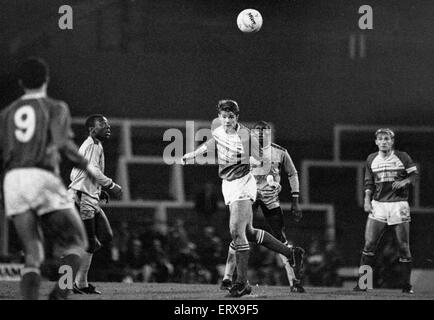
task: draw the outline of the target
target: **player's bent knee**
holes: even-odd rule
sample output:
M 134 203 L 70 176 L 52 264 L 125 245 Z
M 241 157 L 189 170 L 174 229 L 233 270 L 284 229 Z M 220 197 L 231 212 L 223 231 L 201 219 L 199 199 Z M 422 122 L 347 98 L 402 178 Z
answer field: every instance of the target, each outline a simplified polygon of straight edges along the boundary
M 85 250 L 86 249 L 81 246 L 75 246 L 68 248 L 64 250 L 63 254 L 64 256 L 69 255 L 77 255 L 81 257 L 84 254 Z
M 40 268 L 44 260 L 44 254 L 39 254 L 27 253 L 25 256 L 25 266 L 29 268 Z
M 363 252 L 370 253 L 374 254 L 376 247 L 376 243 L 371 241 L 366 241 L 363 249 Z
M 84 253 L 86 248 L 80 245 L 71 245 L 73 246 L 65 247 L 59 247 L 55 248 L 53 253 L 54 255 L 55 256 L 59 258 L 70 255 L 76 255 L 80 257 L 82 257 Z
M 246 236 L 248 241 L 250 242 L 254 242 L 258 241 L 256 239 L 256 233 L 253 231 L 249 232 L 246 232 Z
M 234 243 L 236 239 L 240 237 L 240 234 L 238 229 L 236 228 L 231 228 L 230 230 L 230 234 L 233 241 Z
M 87 237 L 83 237 L 79 234 L 73 234 L 75 235 L 70 234 L 72 235 L 67 239 L 65 239 L 56 243 L 53 248 L 53 254 L 57 257 L 61 257 L 70 254 L 74 253 L 81 256 L 85 251 L 88 247 L 88 244 Z
M 42 245 L 42 243 L 36 241 L 34 242 L 25 244 L 25 261 L 26 265 L 28 265 L 32 267 L 38 267 L 41 265 L 45 258 L 44 249 Z

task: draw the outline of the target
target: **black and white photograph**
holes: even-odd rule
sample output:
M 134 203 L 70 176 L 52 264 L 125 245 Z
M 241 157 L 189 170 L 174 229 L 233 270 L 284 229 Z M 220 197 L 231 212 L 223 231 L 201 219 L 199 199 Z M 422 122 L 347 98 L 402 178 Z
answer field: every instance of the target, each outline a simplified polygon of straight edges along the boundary
M 170 301 L 170 305 L 159 305 L 171 319 L 257 317 L 269 312 L 265 300 L 434 300 L 434 2 L 402 0 L 49 0 L 4 0 L 0 7 L 0 300 L 111 300 Z

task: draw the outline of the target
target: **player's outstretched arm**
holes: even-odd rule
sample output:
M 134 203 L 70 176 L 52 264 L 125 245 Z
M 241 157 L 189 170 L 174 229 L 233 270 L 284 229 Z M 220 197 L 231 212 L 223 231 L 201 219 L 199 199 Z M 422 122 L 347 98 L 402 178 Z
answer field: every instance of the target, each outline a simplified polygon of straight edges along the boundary
M 183 165 L 187 164 L 187 161 L 193 159 L 202 154 L 206 153 L 208 149 L 207 145 L 209 145 L 206 143 L 204 144 L 203 144 L 198 148 L 194 151 L 186 154 L 181 158 L 181 162 Z

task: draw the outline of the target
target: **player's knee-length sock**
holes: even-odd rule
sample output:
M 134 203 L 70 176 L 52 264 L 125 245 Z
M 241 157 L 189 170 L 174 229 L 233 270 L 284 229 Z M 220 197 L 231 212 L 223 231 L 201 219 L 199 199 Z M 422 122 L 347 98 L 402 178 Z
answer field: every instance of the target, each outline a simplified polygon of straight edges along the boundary
M 76 278 L 76 283 L 79 288 L 83 288 L 88 287 L 88 273 L 91 265 L 93 254 L 88 252 L 85 252 L 82 257 L 82 260 Z
M 368 252 L 363 250 L 362 253 L 360 261 L 360 266 L 368 266 L 372 268 L 372 270 L 373 270 L 375 262 L 375 254 L 372 252 Z M 360 269 L 359 272 L 359 277 L 361 277 L 364 273 L 365 271 Z M 357 286 L 359 286 L 358 283 Z
M 256 243 L 260 244 L 273 251 L 282 254 L 287 257 L 291 254 L 291 249 L 275 238 L 272 235 L 265 231 L 261 229 L 253 229 L 253 232 L 254 240 L 252 239 L 251 241 L 256 241 Z
M 402 277 L 401 284 L 403 287 L 407 287 L 411 285 L 411 274 L 412 262 L 411 258 L 401 258 L 400 257 L 399 262 L 401 269 Z
M 229 246 L 227 259 L 225 268 L 224 277 L 223 279 L 227 279 L 232 281 L 234 272 L 236 267 L 236 255 L 235 246 L 233 242 L 231 242 Z
M 75 279 L 81 264 L 81 256 L 80 254 L 75 252 L 71 252 L 62 257 L 61 261 L 61 265 L 65 265 L 70 267 L 72 271 L 72 279 Z M 53 295 L 58 298 L 64 299 L 68 296 L 70 288 L 60 288 L 59 284 L 61 283 L 57 282 L 52 291 L 52 295 Z
M 41 278 L 40 273 L 40 269 L 32 267 L 24 267 L 22 271 L 22 276 L 20 286 L 22 298 L 25 300 L 37 300 L 39 296 L 39 290 Z
M 248 266 L 249 254 L 250 250 L 249 247 L 249 243 L 242 245 L 236 245 L 236 256 L 237 278 L 237 282 L 246 283 L 247 281 Z

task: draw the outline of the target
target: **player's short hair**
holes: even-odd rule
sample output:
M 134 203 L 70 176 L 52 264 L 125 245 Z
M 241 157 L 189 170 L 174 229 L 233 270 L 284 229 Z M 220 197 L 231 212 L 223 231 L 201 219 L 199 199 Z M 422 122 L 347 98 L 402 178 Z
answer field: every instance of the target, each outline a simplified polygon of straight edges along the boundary
M 88 130 L 93 127 L 95 126 L 95 121 L 98 120 L 103 120 L 104 116 L 105 115 L 99 114 L 93 114 L 88 117 L 85 122 L 85 125 Z
M 393 131 L 391 129 L 387 128 L 382 128 L 378 129 L 375 133 L 375 137 L 378 138 L 376 137 L 380 134 L 385 134 L 389 135 L 391 139 L 394 139 L 395 135 Z
M 263 120 L 256 122 L 253 127 L 254 129 L 258 129 L 262 131 L 262 130 L 271 129 L 271 125 L 265 121 L 261 121 Z
M 236 101 L 228 99 L 224 99 L 226 100 L 220 100 L 217 105 L 217 109 L 218 113 L 223 112 L 221 111 L 232 112 L 236 115 L 239 115 L 239 107 Z
M 49 73 L 49 68 L 47 63 L 43 59 L 36 57 L 29 57 L 18 66 L 17 75 L 22 87 L 28 89 L 36 89 L 41 87 L 44 83 L 48 81 Z

